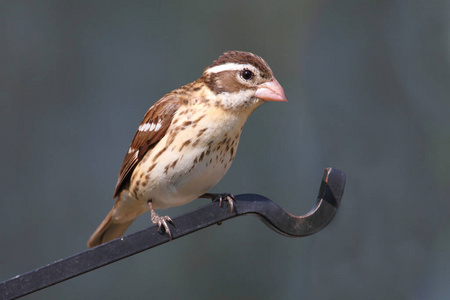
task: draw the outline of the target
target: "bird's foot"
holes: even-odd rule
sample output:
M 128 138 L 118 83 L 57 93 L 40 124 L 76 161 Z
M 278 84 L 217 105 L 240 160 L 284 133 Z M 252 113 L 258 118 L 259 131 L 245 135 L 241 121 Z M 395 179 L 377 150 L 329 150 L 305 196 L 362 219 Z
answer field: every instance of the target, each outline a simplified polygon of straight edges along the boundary
M 156 230 L 160 231 L 162 226 L 163 228 L 164 226 L 165 233 L 169 236 L 170 242 L 172 239 L 172 235 L 170 229 L 167 222 L 172 223 L 170 224 L 175 225 L 172 219 L 168 216 L 159 216 L 155 211 L 153 208 L 153 205 L 151 201 L 148 202 L 151 212 L 151 219 L 153 223 L 158 225 L 158 229 Z
M 219 201 L 219 207 L 221 207 L 224 200 L 228 202 L 230 206 L 231 213 L 233 213 L 234 209 L 234 202 L 237 202 L 235 198 L 232 194 L 226 193 L 215 194 L 211 193 L 206 193 L 199 197 L 201 198 L 205 198 L 210 199 L 214 202 L 215 201 Z

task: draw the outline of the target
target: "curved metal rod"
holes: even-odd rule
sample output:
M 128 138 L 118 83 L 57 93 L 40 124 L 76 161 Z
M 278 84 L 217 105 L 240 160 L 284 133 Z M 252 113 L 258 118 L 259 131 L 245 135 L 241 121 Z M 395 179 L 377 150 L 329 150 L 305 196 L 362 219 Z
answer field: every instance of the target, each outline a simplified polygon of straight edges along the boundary
M 316 205 L 310 212 L 302 216 L 296 216 L 287 212 L 274 202 L 266 198 L 265 199 L 268 203 L 265 205 L 261 205 L 262 199 L 259 199 L 248 209 L 249 213 L 254 213 L 273 230 L 283 235 L 291 237 L 304 237 L 315 233 L 319 231 L 329 224 L 336 214 L 343 195 L 345 184 L 345 174 L 337 169 L 326 168 L 324 172 L 320 188 Z M 253 195 L 242 195 L 241 196 L 249 197 Z M 257 197 L 263 198 L 261 195 Z
M 345 176 L 343 172 L 330 168 L 326 168 L 322 181 L 316 206 L 307 214 L 303 216 L 295 216 L 287 212 L 271 200 L 265 197 L 254 194 L 245 194 L 236 196 L 235 208 L 232 215 L 227 207 L 219 207 L 216 201 L 191 212 L 172 219 L 176 225 L 171 230 L 174 240 L 196 231 L 223 221 L 239 216 L 249 214 L 258 216 L 271 228 L 282 235 L 293 237 L 300 237 L 309 235 L 317 232 L 324 228 L 335 216 L 343 194 L 345 183 Z M 157 232 L 155 225 L 146 229 L 112 241 L 64 259 L 55 262 L 21 275 L 12 278 L 0 283 L 0 299 L 15 299 L 74 277 L 170 241 L 168 236 Z

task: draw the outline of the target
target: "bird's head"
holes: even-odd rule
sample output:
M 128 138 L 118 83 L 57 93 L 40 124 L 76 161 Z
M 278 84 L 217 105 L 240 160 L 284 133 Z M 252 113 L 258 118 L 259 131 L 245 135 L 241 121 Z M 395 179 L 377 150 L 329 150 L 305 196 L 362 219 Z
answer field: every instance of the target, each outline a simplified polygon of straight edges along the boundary
M 215 95 L 220 105 L 227 109 L 236 109 L 249 108 L 251 111 L 266 101 L 287 101 L 284 90 L 275 78 L 268 64 L 260 57 L 249 52 L 233 51 L 226 52 L 204 70 L 202 78 L 208 87 Z

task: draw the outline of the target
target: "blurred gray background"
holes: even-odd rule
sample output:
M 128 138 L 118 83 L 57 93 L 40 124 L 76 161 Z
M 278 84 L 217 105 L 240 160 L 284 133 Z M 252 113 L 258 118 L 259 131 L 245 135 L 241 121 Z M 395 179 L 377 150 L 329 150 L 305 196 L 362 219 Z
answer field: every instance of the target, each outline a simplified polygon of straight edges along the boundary
M 291 213 L 304 214 L 313 206 L 324 167 L 333 166 L 347 173 L 347 185 L 338 215 L 326 229 L 308 238 L 290 239 L 272 232 L 255 218 L 243 217 L 201 231 L 29 296 L 28 299 L 450 299 L 450 170 L 450 6 L 448 1 L 310 1 L 227 1 L 0 1 L 0 281 L 85 250 L 87 239 L 113 205 L 112 194 L 123 157 L 146 110 L 164 94 L 199 77 L 205 67 L 226 50 L 247 50 L 262 56 L 268 62 L 288 95 L 289 103 L 268 103 L 257 109 L 246 124 L 235 163 L 222 181 L 213 189 L 217 192 L 260 193 L 274 200 Z M 199 199 L 188 206 L 162 211 L 174 217 L 209 202 Z M 127 233 L 150 226 L 150 215 L 142 215 Z

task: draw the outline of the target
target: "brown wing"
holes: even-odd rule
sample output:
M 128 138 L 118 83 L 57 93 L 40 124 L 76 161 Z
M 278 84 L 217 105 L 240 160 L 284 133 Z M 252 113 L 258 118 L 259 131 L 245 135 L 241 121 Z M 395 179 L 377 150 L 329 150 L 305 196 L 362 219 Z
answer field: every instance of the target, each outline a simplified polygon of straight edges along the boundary
M 168 94 L 155 103 L 147 112 L 137 131 L 125 157 L 121 168 L 119 174 L 118 180 L 113 197 L 117 197 L 123 189 L 128 187 L 130 178 L 133 170 L 146 153 L 152 149 L 155 145 L 165 134 L 172 120 L 175 113 L 178 109 L 181 103 L 176 95 L 172 94 Z

